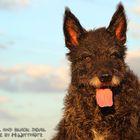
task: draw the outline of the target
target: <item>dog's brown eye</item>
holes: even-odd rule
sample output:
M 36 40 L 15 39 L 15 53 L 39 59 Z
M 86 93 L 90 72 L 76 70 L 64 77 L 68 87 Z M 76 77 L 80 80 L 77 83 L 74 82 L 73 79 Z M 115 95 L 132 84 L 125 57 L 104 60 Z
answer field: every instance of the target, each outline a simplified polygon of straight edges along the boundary
M 112 53 L 111 56 L 113 58 L 119 58 L 121 56 L 117 53 Z
M 85 58 L 84 56 L 84 61 L 85 59 L 88 63 L 89 62 L 91 61 L 91 57 L 90 56 L 86 56 Z

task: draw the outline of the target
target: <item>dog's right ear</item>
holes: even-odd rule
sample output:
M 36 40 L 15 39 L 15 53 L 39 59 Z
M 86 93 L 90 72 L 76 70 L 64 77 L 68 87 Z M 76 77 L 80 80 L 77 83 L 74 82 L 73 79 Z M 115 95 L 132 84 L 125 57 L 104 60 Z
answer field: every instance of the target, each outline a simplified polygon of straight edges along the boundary
M 65 39 L 66 46 L 70 49 L 71 49 L 78 46 L 79 45 L 79 41 L 81 36 L 84 32 L 85 31 L 80 24 L 80 22 L 78 20 L 71 12 L 67 7 L 65 10 L 64 19 L 64 23 L 63 27 Z

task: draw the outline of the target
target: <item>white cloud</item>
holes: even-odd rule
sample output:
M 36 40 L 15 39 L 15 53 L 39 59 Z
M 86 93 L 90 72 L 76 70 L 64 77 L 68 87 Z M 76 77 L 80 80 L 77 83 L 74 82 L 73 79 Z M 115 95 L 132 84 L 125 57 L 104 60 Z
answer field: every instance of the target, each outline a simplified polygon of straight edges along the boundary
M 12 91 L 30 91 L 37 92 L 60 91 L 64 91 L 68 85 L 69 80 L 69 76 L 68 72 L 67 67 L 63 67 L 57 68 L 46 65 L 16 65 L 14 66 L 9 68 L 5 68 L 1 67 L 0 70 L 0 88 L 5 90 Z
M 4 96 L 0 96 L 0 104 L 4 104 L 9 102 L 10 100 L 8 97 Z
M 140 39 L 140 23 L 133 21 L 129 21 L 128 26 L 129 32 L 130 30 L 131 35 L 133 38 L 134 39 Z
M 130 69 L 134 71 L 138 76 L 140 79 L 140 49 L 136 49 L 138 50 L 130 51 L 128 52 L 127 59 L 126 60 L 130 67 Z
M 134 19 L 134 16 L 137 17 L 137 19 L 139 19 L 140 13 L 140 0 L 137 0 L 136 4 L 134 5 L 136 6 L 132 6 L 132 5 L 128 7 L 129 12 L 133 14 L 134 15 L 132 19 L 130 19 L 130 21 L 128 23 L 128 28 L 130 31 L 131 35 L 133 38 L 134 39 L 140 39 L 140 31 L 139 33 L 140 29 L 140 22 L 137 20 L 136 19 L 135 17 Z
M 22 7 L 26 7 L 30 5 L 31 4 L 31 0 L 0 0 L 0 8 L 7 9 L 17 8 Z
M 138 2 L 136 6 L 132 8 L 132 12 L 137 15 L 140 16 L 140 2 Z
M 16 117 L 15 117 L 9 113 L 9 112 L 4 110 L 0 110 L 0 120 L 4 120 L 12 122 L 10 121 L 16 121 L 17 120 Z
M 0 44 L 0 49 L 6 49 L 8 47 L 6 45 Z
M 130 7 L 130 5 L 127 7 L 130 12 L 131 12 L 136 16 L 140 16 L 140 0 L 136 0 L 133 4 L 135 5 L 131 5 Z
M 132 59 L 139 59 L 140 57 L 140 49 L 135 49 L 137 50 L 129 51 L 128 52 L 127 56 L 128 55 L 127 57 L 128 61 Z
M 132 28 L 134 30 L 140 30 L 140 23 L 138 23 L 133 21 L 129 21 L 129 26 L 131 27 L 130 30 Z

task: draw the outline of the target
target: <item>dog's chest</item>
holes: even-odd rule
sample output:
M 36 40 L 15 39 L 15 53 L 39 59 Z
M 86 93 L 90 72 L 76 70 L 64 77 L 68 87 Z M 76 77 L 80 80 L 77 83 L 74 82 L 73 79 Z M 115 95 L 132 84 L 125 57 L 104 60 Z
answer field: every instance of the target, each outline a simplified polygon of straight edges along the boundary
M 93 135 L 93 140 L 106 140 L 107 136 L 107 133 L 103 135 L 103 134 L 98 133 L 98 131 L 96 131 L 93 127 L 92 131 Z
M 99 134 L 95 129 L 92 129 L 93 134 L 94 138 L 92 139 L 97 140 L 105 140 L 103 135 Z

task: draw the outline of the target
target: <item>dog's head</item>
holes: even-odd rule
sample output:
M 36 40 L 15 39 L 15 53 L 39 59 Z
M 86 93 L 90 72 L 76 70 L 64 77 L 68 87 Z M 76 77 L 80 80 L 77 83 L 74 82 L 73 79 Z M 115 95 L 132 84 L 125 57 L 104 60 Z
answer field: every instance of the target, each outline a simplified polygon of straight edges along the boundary
M 72 63 L 72 80 L 71 82 L 78 87 L 87 88 L 91 87 L 95 89 L 96 91 L 96 98 L 98 103 L 100 107 L 107 106 L 111 106 L 112 104 L 112 100 L 110 99 L 110 103 L 103 103 L 102 99 L 103 97 L 105 101 L 106 99 L 107 98 L 112 98 L 112 93 L 111 88 L 119 86 L 124 77 L 125 73 L 126 66 L 124 60 L 126 48 L 125 46 L 126 38 L 127 23 L 125 13 L 122 4 L 119 4 L 115 13 L 114 14 L 108 27 L 106 29 L 105 27 L 94 30 L 87 31 L 83 28 L 78 20 L 71 12 L 67 7 L 65 12 L 64 19 L 64 28 L 65 42 L 70 51 L 68 54 L 69 59 Z

